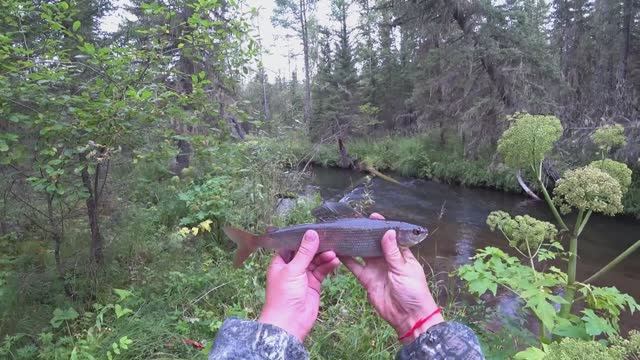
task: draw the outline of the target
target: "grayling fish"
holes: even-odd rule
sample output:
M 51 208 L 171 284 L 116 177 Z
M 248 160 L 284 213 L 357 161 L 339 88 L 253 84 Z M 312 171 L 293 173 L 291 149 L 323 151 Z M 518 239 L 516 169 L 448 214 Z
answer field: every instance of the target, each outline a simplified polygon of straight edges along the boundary
M 338 255 L 347 256 L 375 257 L 382 256 L 381 240 L 386 230 L 395 229 L 398 245 L 405 247 L 411 247 L 423 241 L 428 235 L 428 230 L 420 226 L 404 222 L 363 218 L 344 218 L 332 221 L 310 224 L 301 224 L 279 229 L 271 228 L 263 235 L 254 235 L 239 229 L 228 227 L 223 228 L 226 235 L 238 245 L 233 265 L 240 266 L 252 252 L 259 248 L 275 249 L 281 251 L 297 251 L 304 233 L 311 229 L 318 233 L 320 241 L 318 253 L 331 250 Z

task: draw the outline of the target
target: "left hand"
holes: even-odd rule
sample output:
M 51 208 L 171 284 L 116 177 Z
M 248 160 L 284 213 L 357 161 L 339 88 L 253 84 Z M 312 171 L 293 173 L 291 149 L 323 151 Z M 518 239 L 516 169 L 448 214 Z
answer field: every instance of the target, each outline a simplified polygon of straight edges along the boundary
M 321 285 L 325 277 L 339 266 L 340 262 L 335 253 L 330 251 L 316 255 L 319 245 L 319 238 L 317 233 L 309 229 L 304 235 L 299 248 L 294 258 L 287 264 L 278 253 L 274 256 L 267 272 L 266 301 L 258 321 L 280 327 L 301 341 L 308 335 L 316 320 L 319 308 Z

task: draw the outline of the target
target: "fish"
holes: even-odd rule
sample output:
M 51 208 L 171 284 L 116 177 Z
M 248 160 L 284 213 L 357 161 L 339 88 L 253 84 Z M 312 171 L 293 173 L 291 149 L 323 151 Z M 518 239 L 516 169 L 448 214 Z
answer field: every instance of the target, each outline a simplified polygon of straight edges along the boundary
M 411 247 L 420 243 L 428 236 L 428 230 L 421 226 L 399 221 L 360 218 L 342 218 L 330 221 L 302 224 L 281 228 L 268 228 L 263 235 L 255 235 L 244 230 L 228 226 L 223 227 L 224 232 L 237 246 L 234 261 L 235 267 L 240 267 L 253 252 L 260 248 L 277 250 L 281 252 L 297 251 L 304 233 L 308 230 L 314 230 L 318 233 L 320 241 L 318 252 L 333 251 L 339 256 L 366 257 L 377 257 L 382 256 L 381 240 L 385 232 L 392 229 L 396 231 L 396 235 L 399 246 Z

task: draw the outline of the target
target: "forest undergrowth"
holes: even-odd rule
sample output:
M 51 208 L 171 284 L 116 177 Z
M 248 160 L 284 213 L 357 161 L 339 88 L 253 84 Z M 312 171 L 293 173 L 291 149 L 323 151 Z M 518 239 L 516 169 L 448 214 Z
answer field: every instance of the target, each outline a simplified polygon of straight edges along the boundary
M 2 304 L 0 331 L 3 337 L 0 355 L 13 359 L 119 358 L 123 359 L 176 358 L 205 358 L 212 341 L 225 318 L 232 316 L 252 319 L 258 317 L 264 298 L 264 271 L 270 254 L 261 253 L 251 258 L 241 270 L 232 267 L 233 244 L 221 235 L 220 225 L 230 222 L 258 232 L 269 224 L 285 225 L 313 221 L 310 211 L 320 200 L 301 202 L 285 217 L 277 217 L 273 211 L 278 197 L 300 191 L 303 180 L 295 169 L 306 162 L 313 149 L 298 142 L 285 142 L 280 139 L 253 139 L 240 143 L 220 143 L 193 160 L 194 165 L 178 177 L 166 172 L 164 164 L 169 157 L 137 157 L 128 168 L 116 173 L 110 186 L 127 188 L 126 195 L 106 204 L 105 228 L 114 235 L 108 239 L 103 269 L 95 269 L 87 262 L 66 262 L 68 283 L 73 286 L 74 298 L 67 298 L 53 270 L 53 259 L 42 240 L 35 238 L 15 246 L 6 235 L 0 242 L 2 246 L 0 296 Z M 306 344 L 313 358 L 324 359 L 353 358 L 388 359 L 398 350 L 394 331 L 377 317 L 367 302 L 365 293 L 349 273 L 343 269 L 325 283 L 318 323 Z M 490 173 L 482 161 L 451 166 L 457 156 L 455 151 L 442 150 L 449 157 L 437 158 L 438 151 L 428 149 L 427 137 L 386 140 L 376 144 L 364 140 L 351 142 L 350 152 L 380 169 L 397 171 L 403 175 L 433 177 L 474 186 L 486 186 L 515 191 L 508 171 Z M 464 322 L 477 330 L 489 358 L 507 358 L 529 345 L 535 345 L 535 339 L 517 323 L 505 320 L 497 333 L 487 332 L 488 323 L 501 316 L 478 300 L 471 303 L 465 300 L 450 274 L 430 275 L 432 289 L 446 309 L 446 318 Z M 66 259 L 79 259 L 71 252 L 82 247 L 89 234 L 80 222 L 69 225 L 62 255 Z M 330 145 L 320 147 L 315 161 L 330 167 L 336 160 Z M 596 346 L 587 342 L 578 346 Z

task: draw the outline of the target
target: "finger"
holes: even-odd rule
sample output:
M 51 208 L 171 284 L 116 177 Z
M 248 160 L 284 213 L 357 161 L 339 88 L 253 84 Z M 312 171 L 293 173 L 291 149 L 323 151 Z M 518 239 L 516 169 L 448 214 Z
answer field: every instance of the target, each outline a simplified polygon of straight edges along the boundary
M 269 270 L 274 269 L 278 269 L 286 265 L 286 263 L 282 257 L 278 254 L 276 253 L 272 258 L 272 259 L 268 268 Z
M 339 257 L 340 261 L 347 267 L 362 284 L 363 281 L 363 276 L 365 269 L 365 267 L 352 257 Z
M 402 266 L 405 262 L 402 254 L 397 244 L 396 235 L 395 230 L 388 230 L 384 235 L 382 239 L 381 244 L 383 255 L 390 269 L 395 272 L 399 271 Z
M 307 268 L 307 270 L 312 272 L 313 271 L 319 266 L 325 263 L 327 263 L 337 258 L 337 257 L 333 251 L 329 251 L 318 254 L 317 254 Z
M 328 274 L 335 270 L 340 264 L 340 260 L 338 258 L 334 258 L 334 259 L 317 267 L 312 273 L 313 277 L 316 281 L 310 281 L 309 286 L 311 287 L 319 293 L 320 293 L 321 285 L 324 280 Z
M 417 260 L 410 249 L 411 248 L 405 247 L 401 247 L 400 250 L 403 257 L 405 261 L 417 261 Z
M 323 281 L 326 276 L 339 267 L 341 263 L 339 259 L 338 258 L 334 258 L 334 259 L 317 267 L 313 272 L 317 279 L 321 282 Z
M 307 230 L 304 235 L 301 242 L 298 250 L 296 254 L 289 264 L 293 269 L 302 272 L 304 272 L 313 260 L 319 246 L 319 238 L 317 232 L 313 230 Z
M 315 256 L 313 261 L 312 263 L 316 265 L 320 265 L 324 263 L 329 262 L 336 258 L 337 257 L 334 251 L 326 251 Z
M 385 220 L 384 216 L 376 212 L 370 214 L 369 218 L 372 219 L 381 220 Z

